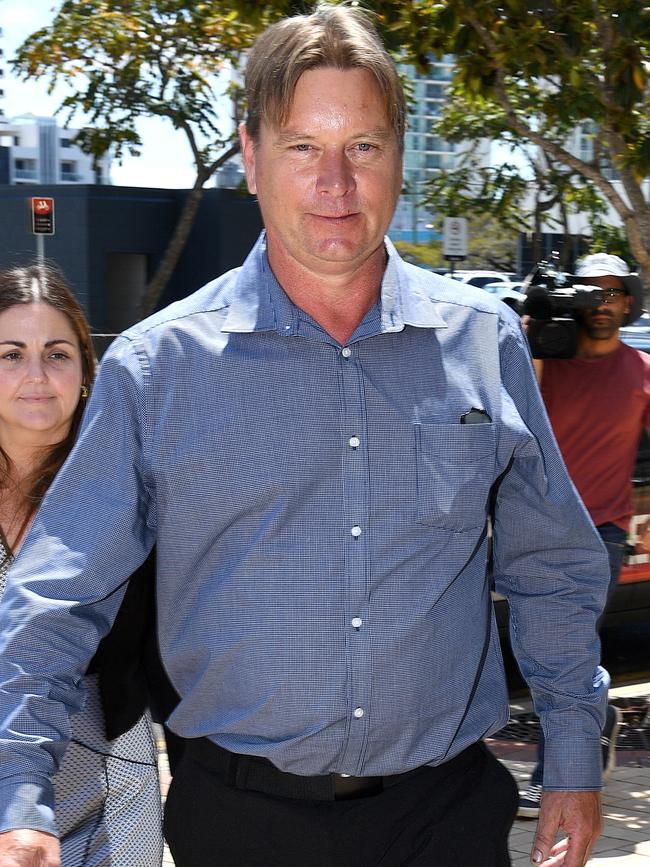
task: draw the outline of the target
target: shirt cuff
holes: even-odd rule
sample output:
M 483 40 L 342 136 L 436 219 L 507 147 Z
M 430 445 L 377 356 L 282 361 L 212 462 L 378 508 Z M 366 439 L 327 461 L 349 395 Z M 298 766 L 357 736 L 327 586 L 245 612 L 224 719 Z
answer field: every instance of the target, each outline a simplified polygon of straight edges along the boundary
M 26 829 L 46 832 L 58 836 L 54 813 L 54 793 L 52 784 L 47 778 L 38 780 L 20 781 L 15 778 L 10 781 L 5 781 L 0 787 L 0 833 L 12 830 Z
M 550 738 L 545 740 L 544 749 L 544 763 L 543 784 L 544 790 L 557 791 L 596 791 L 602 789 L 602 763 L 600 737 L 595 740 L 576 740 L 568 744 L 564 738 L 559 742 Z

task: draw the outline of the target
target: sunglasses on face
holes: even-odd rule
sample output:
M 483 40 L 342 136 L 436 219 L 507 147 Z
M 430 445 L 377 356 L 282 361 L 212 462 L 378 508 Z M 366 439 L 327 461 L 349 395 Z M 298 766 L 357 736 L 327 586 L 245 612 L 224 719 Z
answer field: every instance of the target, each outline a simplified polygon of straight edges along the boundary
M 609 289 L 601 289 L 600 292 L 601 297 L 604 303 L 608 304 L 612 304 L 619 300 L 628 294 L 625 290 L 617 288 L 611 288 Z

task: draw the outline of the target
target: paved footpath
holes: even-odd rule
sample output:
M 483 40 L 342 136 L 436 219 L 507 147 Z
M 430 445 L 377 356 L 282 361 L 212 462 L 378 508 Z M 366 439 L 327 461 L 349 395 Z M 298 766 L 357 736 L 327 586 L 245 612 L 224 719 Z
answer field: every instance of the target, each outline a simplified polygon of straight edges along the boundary
M 603 833 L 597 842 L 587 867 L 650 867 L 650 750 L 627 751 L 617 750 L 617 766 L 610 777 L 603 793 L 605 823 Z M 535 760 L 535 746 L 529 743 L 507 742 L 491 739 L 488 745 L 506 765 L 523 789 L 529 779 Z M 530 867 L 530 856 L 536 823 L 534 820 L 516 820 L 510 836 L 510 849 L 513 867 Z M 618 688 L 610 691 L 610 697 L 650 696 L 650 682 Z M 163 796 L 169 783 L 169 774 L 165 754 L 161 749 L 160 765 Z M 527 710 L 528 705 L 514 702 L 511 706 L 511 716 Z M 165 867 L 174 867 L 174 862 L 166 848 L 163 863 Z M 270 861 L 268 867 L 285 867 Z M 477 865 L 458 865 L 458 867 L 482 867 Z
M 604 827 L 587 867 L 650 867 L 650 750 L 625 751 L 618 749 L 617 764 L 603 791 Z M 490 739 L 489 744 L 495 753 L 507 766 L 518 781 L 522 789 L 526 787 L 535 762 L 535 746 L 529 743 L 508 743 Z M 510 836 L 510 850 L 513 867 L 530 867 L 530 857 L 536 824 L 535 820 L 516 820 Z M 650 683 L 636 684 L 611 690 L 610 698 L 650 696 Z M 512 703 L 511 716 L 529 709 L 527 705 Z

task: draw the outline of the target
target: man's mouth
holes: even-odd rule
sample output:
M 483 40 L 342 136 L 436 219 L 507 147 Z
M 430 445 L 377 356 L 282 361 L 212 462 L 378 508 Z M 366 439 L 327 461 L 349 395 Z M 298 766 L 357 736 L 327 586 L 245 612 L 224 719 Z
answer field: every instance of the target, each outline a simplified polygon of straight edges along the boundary
M 312 214 L 311 216 L 317 219 L 329 222 L 344 222 L 358 216 L 358 212 L 350 212 L 352 213 L 340 214 Z

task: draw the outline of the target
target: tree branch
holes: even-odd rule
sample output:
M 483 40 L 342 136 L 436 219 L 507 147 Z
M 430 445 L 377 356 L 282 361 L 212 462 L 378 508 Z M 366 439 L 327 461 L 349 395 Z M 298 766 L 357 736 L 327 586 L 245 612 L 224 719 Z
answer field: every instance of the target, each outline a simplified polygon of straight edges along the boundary
M 587 178 L 601 191 L 625 223 L 634 216 L 629 207 L 613 186 L 602 174 L 589 164 L 575 156 L 571 152 L 537 132 L 519 118 L 508 95 L 503 65 L 497 61 L 498 47 L 490 32 L 473 15 L 468 14 L 467 21 L 476 31 L 484 45 L 491 53 L 496 78 L 495 89 L 497 99 L 506 116 L 508 125 L 517 133 L 540 147 L 551 156 L 573 169 L 578 173 Z

